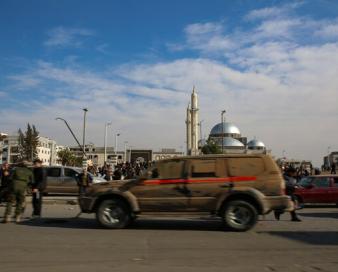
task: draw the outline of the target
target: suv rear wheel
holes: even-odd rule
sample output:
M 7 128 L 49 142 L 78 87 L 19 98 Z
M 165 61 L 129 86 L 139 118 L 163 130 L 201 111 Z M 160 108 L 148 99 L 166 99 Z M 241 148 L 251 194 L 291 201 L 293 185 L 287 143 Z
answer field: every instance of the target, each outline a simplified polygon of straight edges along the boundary
M 256 208 L 251 204 L 246 201 L 238 200 L 234 200 L 226 204 L 221 215 L 224 223 L 227 229 L 234 231 L 246 231 L 254 227 L 257 222 L 258 218 L 258 213 Z
M 99 223 L 104 227 L 106 228 L 117 229 L 124 228 L 130 223 L 131 219 L 131 217 L 130 212 L 128 208 L 122 201 L 113 199 L 108 199 L 110 200 L 106 200 L 102 201 L 97 210 L 96 214 L 96 218 Z

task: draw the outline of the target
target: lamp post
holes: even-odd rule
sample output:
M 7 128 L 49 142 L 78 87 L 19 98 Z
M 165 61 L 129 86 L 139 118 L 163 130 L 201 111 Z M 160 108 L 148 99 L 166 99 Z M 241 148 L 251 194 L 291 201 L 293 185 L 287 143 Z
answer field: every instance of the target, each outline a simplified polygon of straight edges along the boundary
M 117 155 L 118 140 L 118 136 L 120 136 L 120 133 L 116 133 L 115 136 L 115 154 Z
M 107 130 L 108 126 L 112 125 L 112 122 L 107 122 L 105 123 L 105 127 L 104 142 L 104 163 L 106 163 L 107 155 Z
M 222 155 L 224 152 L 224 115 L 226 112 L 226 110 L 222 110 L 221 115 L 222 132 Z
M 127 147 L 128 141 L 125 141 L 124 144 L 124 161 L 127 162 Z
M 83 124 L 83 149 L 85 152 L 85 142 L 86 126 L 86 115 L 88 111 L 88 109 L 87 108 L 83 108 L 84 113 Z M 83 159 L 87 158 L 86 157 L 84 152 L 84 156 Z

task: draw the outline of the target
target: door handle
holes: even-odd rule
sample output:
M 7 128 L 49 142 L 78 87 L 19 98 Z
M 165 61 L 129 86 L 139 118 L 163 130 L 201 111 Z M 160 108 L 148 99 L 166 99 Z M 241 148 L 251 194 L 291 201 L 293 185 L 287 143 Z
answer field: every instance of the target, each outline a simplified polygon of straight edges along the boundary
M 232 184 L 222 184 L 224 185 L 219 185 L 219 187 L 224 188 L 231 188 L 232 186 Z

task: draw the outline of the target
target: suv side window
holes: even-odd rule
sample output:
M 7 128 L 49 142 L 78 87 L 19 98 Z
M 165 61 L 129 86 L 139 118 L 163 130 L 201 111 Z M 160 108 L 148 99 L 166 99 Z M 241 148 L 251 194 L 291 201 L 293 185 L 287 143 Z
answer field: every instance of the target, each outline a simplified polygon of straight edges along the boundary
M 229 158 L 228 161 L 228 169 L 230 176 L 256 176 L 262 173 L 265 169 L 264 165 L 264 161 L 260 158 Z
M 70 177 L 74 178 L 78 176 L 78 174 L 75 170 L 68 168 L 64 168 L 64 174 L 66 177 Z
M 48 168 L 47 172 L 47 176 L 52 177 L 60 177 L 61 175 L 61 168 Z
M 160 163 L 158 164 L 156 168 L 153 169 L 152 178 L 167 179 L 174 179 L 181 178 L 182 176 L 184 161 L 180 160 L 176 160 L 178 161 L 171 161 Z
M 200 160 L 196 160 L 192 161 L 191 170 L 191 176 L 192 178 L 205 177 L 217 177 L 216 172 L 216 160 L 212 159 L 202 159 Z
M 330 186 L 330 182 L 328 178 L 316 178 L 314 181 L 315 186 L 321 188 L 331 187 Z

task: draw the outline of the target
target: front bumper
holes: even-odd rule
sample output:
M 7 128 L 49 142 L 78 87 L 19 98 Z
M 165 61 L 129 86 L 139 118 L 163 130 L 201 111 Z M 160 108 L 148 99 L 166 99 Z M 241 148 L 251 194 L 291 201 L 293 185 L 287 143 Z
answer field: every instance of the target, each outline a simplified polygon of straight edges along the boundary
M 263 215 L 264 214 L 266 214 L 272 211 L 290 211 L 294 210 L 294 205 L 289 196 L 285 195 L 281 196 L 266 196 L 263 201 L 264 203 Z

